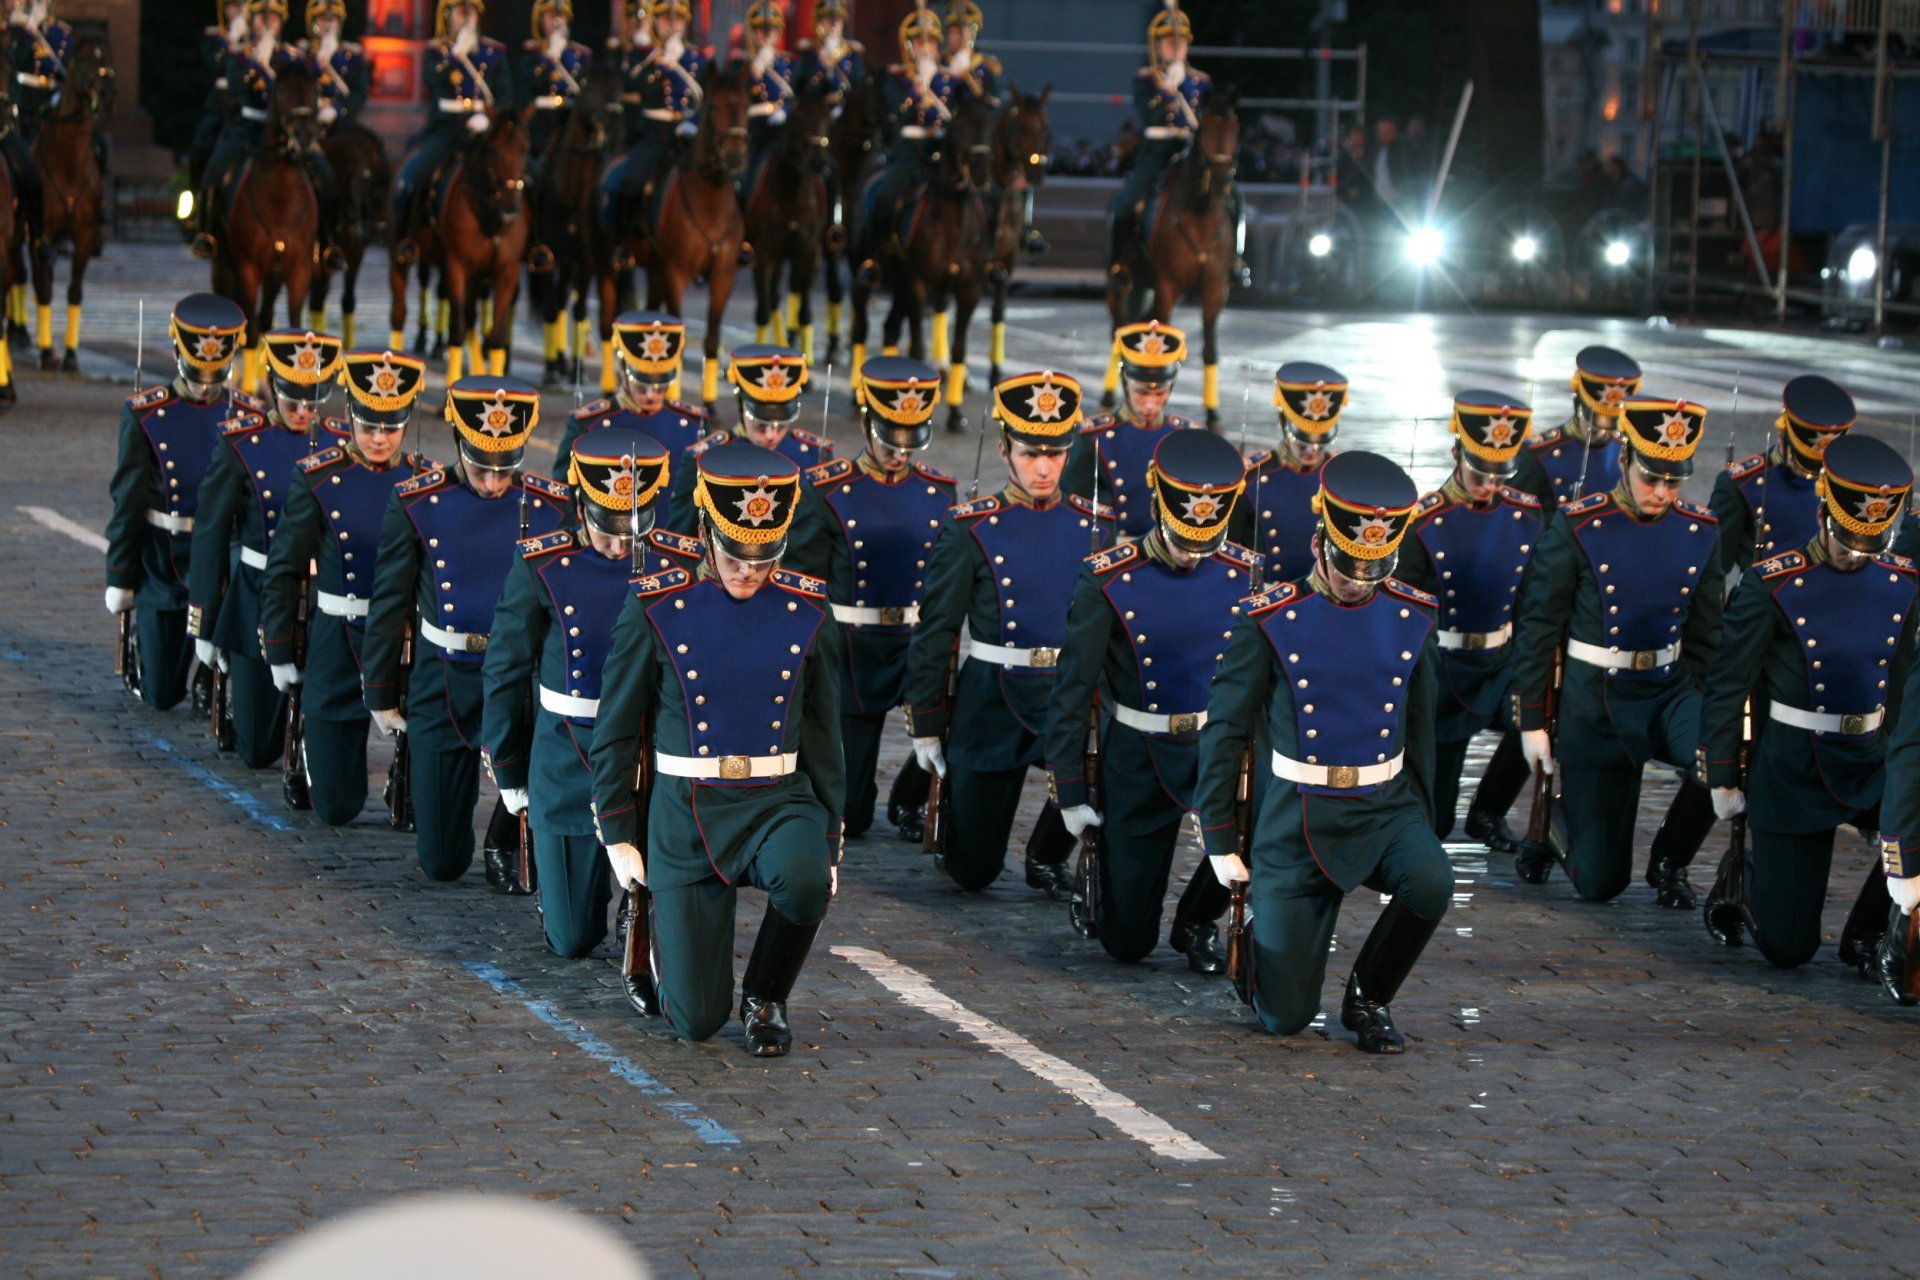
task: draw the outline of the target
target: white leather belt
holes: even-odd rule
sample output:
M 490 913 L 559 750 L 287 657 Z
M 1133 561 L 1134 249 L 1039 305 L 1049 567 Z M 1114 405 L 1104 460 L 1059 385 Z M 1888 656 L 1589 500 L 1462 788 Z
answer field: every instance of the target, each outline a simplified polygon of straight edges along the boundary
M 438 108 L 442 113 L 459 114 L 471 114 L 485 109 L 485 104 L 481 99 L 471 98 L 450 98 L 438 100 Z
M 900 128 L 898 132 L 900 137 L 911 140 L 924 140 L 934 136 L 931 130 L 923 126 L 907 125 Z
M 1509 623 L 1492 632 L 1468 632 L 1437 629 L 1434 634 L 1437 646 L 1444 650 L 1477 651 L 1495 649 L 1503 646 L 1512 638 L 1513 624 Z
M 564 95 L 554 94 L 534 98 L 533 105 L 536 109 L 545 110 L 557 109 L 565 106 L 567 101 Z
M 875 608 L 833 604 L 832 612 L 836 621 L 852 625 L 881 626 L 906 626 L 917 625 L 920 620 L 920 605 L 915 605 Z
M 240 116 L 245 120 L 264 123 L 268 119 L 266 110 L 252 107 L 241 107 Z
M 969 656 L 989 663 L 1006 667 L 1020 667 L 1040 669 L 1051 669 L 1057 666 L 1060 652 L 1058 648 L 1042 647 L 1028 649 L 1005 646 L 985 642 L 975 637 L 971 637 Z
M 320 611 L 330 616 L 352 619 L 364 618 L 368 615 L 370 602 L 366 599 L 352 596 L 344 596 L 320 590 L 317 594 L 317 601 Z
M 749 118 L 757 118 L 770 116 L 784 107 L 784 103 L 756 103 L 749 106 L 748 112 Z
M 213 87 L 219 91 L 226 91 L 229 87 L 229 81 L 227 77 L 222 76 L 215 79 Z M 24 75 L 20 78 L 24 79 Z
M 600 700 L 567 695 L 542 685 L 539 690 L 541 707 L 557 715 L 580 719 L 596 719 Z
M 677 123 L 685 118 L 683 113 L 675 110 L 664 108 L 645 108 L 642 113 L 644 118 L 655 121 Z
M 1208 711 L 1167 715 L 1142 711 L 1118 702 L 1113 707 L 1114 718 L 1121 724 L 1139 731 L 1153 733 L 1184 734 L 1196 732 L 1208 722 Z
M 192 532 L 194 525 L 194 517 L 172 515 L 164 512 L 149 510 L 146 517 L 148 524 L 175 534 L 183 534 Z
M 1858 736 L 1876 732 L 1884 722 L 1885 712 L 1884 706 L 1867 713 L 1843 714 L 1820 713 L 1790 706 L 1776 701 L 1769 701 L 1769 714 L 1771 718 L 1789 726 L 1814 732 Z
M 1650 671 L 1672 664 L 1680 655 L 1681 645 L 1677 643 L 1660 649 L 1638 651 L 1609 648 L 1569 639 L 1567 646 L 1567 655 L 1586 664 L 1608 670 Z
M 452 654 L 472 653 L 477 654 L 485 653 L 488 647 L 490 636 L 484 633 L 464 633 L 443 629 L 423 619 L 420 624 L 421 635 L 429 642 Z
M 1404 751 L 1384 762 L 1359 766 L 1323 766 L 1294 760 L 1275 751 L 1271 755 L 1271 771 L 1275 777 L 1298 784 L 1345 790 L 1382 784 L 1397 776 L 1404 767 Z
M 655 752 L 656 768 L 660 774 L 684 778 L 734 781 L 785 776 L 794 772 L 797 767 L 798 752 L 760 756 L 733 755 L 718 757 L 684 757 Z
M 1187 139 L 1191 137 L 1191 130 L 1185 128 L 1173 126 L 1150 126 L 1144 130 L 1144 138 L 1151 140 Z
M 53 82 L 52 77 L 24 72 L 20 72 L 15 74 L 17 83 L 25 86 L 39 88 L 47 88 L 52 86 Z M 218 87 L 224 87 L 224 81 L 218 83 Z
M 240 561 L 245 566 L 264 571 L 267 565 L 267 553 L 253 548 L 242 546 L 240 550 Z

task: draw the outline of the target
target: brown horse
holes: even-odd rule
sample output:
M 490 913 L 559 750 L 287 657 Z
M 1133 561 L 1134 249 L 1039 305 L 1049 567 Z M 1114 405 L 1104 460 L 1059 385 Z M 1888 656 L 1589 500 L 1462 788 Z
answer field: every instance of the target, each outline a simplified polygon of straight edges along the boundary
M 690 147 L 672 166 L 641 217 L 651 223 L 650 235 L 636 245 L 626 236 L 633 258 L 647 270 L 648 308 L 679 316 L 685 286 L 704 276 L 710 293 L 703 349 L 702 400 L 710 411 L 717 400 L 721 328 L 745 241 L 743 219 L 735 184 L 747 160 L 748 63 L 737 59 L 723 70 L 710 63 L 701 73 L 703 100 L 698 131 Z M 611 272 L 602 280 L 600 333 L 603 344 L 611 340 L 616 301 L 615 277 Z
M 76 372 L 84 278 L 88 263 L 100 253 L 103 240 L 103 175 L 94 148 L 94 130 L 114 109 L 114 73 L 106 47 L 89 35 L 79 40 L 64 82 L 40 128 L 33 150 L 42 181 L 46 251 L 33 256 L 32 273 L 38 311 L 36 335 L 41 369 Z M 53 284 L 52 246 L 64 240 L 72 245 L 73 262 L 67 296 L 68 303 L 64 357 L 57 362 L 53 354 L 51 312 Z
M 1226 301 L 1235 253 L 1231 199 L 1238 146 L 1236 95 L 1230 90 L 1212 95 L 1201 108 L 1194 141 L 1183 157 L 1168 167 L 1147 203 L 1145 255 L 1124 249 L 1110 271 L 1107 301 L 1113 328 L 1147 315 L 1168 323 L 1179 300 L 1197 292 L 1203 316 L 1204 403 L 1208 427 L 1219 430 L 1217 319 Z M 1113 405 L 1120 375 L 1117 356 L 1112 356 L 1104 383 L 1103 404 Z M 1141 294 L 1148 289 L 1152 295 L 1150 312 Z
M 595 210 L 599 174 L 611 144 L 611 124 L 618 121 L 618 77 L 603 70 L 583 76 L 564 131 L 556 136 L 541 164 L 542 176 L 533 198 L 535 248 L 530 259 L 529 294 L 542 323 L 545 349 L 544 381 L 551 386 L 579 379 L 589 301 L 599 277 L 595 244 Z M 572 359 L 567 358 L 570 337 Z M 570 307 L 572 324 L 566 324 Z
M 755 322 L 758 340 L 789 344 L 789 308 L 795 334 L 791 340 L 808 360 L 812 360 L 814 331 L 810 291 L 833 208 L 827 177 L 829 109 L 826 78 L 817 75 L 801 80 L 779 140 L 753 177 L 745 212 L 747 237 L 753 248 L 756 297 Z M 786 277 L 787 300 L 781 296 L 782 274 Z
M 368 246 L 386 240 L 392 169 L 382 141 L 362 124 L 338 123 L 322 142 L 323 153 L 334 174 L 340 195 L 338 217 L 332 238 L 347 262 L 342 275 L 342 337 L 347 346 L 353 346 L 358 278 Z M 310 323 L 324 329 L 332 272 L 316 270 L 309 302 Z
M 1009 86 L 1009 101 L 995 121 L 992 140 L 992 174 L 999 201 L 993 234 L 993 264 L 988 273 L 991 290 L 991 385 L 999 384 L 1005 352 L 1005 310 L 1011 279 L 1034 194 L 1044 181 L 1053 141 L 1046 108 L 1053 88 L 1049 84 L 1037 95 L 1024 94 Z
M 958 97 L 932 173 L 907 207 L 910 213 L 898 258 L 889 256 L 886 268 L 893 287 L 893 302 L 882 328 L 885 350 L 896 350 L 903 322 L 910 331 L 910 354 L 916 359 L 927 359 L 922 320 L 930 309 L 933 314 L 932 363 L 946 366 L 947 428 L 956 432 L 967 428 L 962 409 L 966 379 L 966 339 L 973 311 L 977 306 L 993 251 L 986 197 L 991 183 L 992 106 L 986 100 L 967 93 Z M 853 340 L 856 386 L 864 358 L 872 283 L 856 272 L 853 293 Z M 949 355 L 948 302 L 953 305 Z
M 842 338 L 842 313 L 847 281 L 842 269 L 851 270 L 847 221 L 870 169 L 885 145 L 881 122 L 885 111 L 877 76 L 871 72 L 848 90 L 839 116 L 833 120 L 829 135 L 829 153 L 832 159 L 833 217 L 824 238 L 823 272 L 828 302 L 828 328 L 827 361 L 832 362 Z
M 16 196 L 10 166 L 0 160 L 0 299 L 10 298 L 13 286 L 22 279 L 21 256 L 26 246 L 25 218 L 16 214 Z M 9 410 L 18 402 L 11 358 L 6 337 L 0 334 L 0 413 Z M 0 48 L 0 84 L 12 85 L 14 81 L 11 61 L 4 48 Z M 17 127 L 10 114 L 0 122 L 0 136 L 4 136 L 4 130 Z
M 448 384 L 462 377 L 469 358 L 475 372 L 504 373 L 507 367 L 513 306 L 531 229 L 530 204 L 526 197 L 529 138 L 523 115 L 512 111 L 489 112 L 489 129 L 464 142 L 447 179 L 437 221 L 416 236 L 422 263 L 431 261 L 440 272 L 441 287 L 449 303 Z M 394 264 L 390 266 L 391 324 L 396 346 L 406 327 L 407 268 Z M 479 297 L 484 290 L 490 299 L 491 319 L 484 336 L 477 329 Z

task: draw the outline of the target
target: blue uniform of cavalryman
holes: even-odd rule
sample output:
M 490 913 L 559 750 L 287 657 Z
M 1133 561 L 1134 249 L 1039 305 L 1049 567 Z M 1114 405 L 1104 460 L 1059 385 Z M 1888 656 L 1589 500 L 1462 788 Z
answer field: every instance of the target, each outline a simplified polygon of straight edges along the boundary
M 571 0 L 540 0 L 534 5 L 532 38 L 524 43 L 514 81 L 522 108 L 532 112 L 529 128 L 531 160 L 540 162 L 565 131 L 569 116 L 591 66 L 592 52 L 586 45 L 569 39 L 573 8 Z
M 957 85 L 938 61 L 941 28 L 938 16 L 925 9 L 915 9 L 900 25 L 901 63 L 888 66 L 881 83 L 882 123 L 890 138 L 882 168 L 869 180 L 860 200 L 860 217 L 856 220 L 853 259 L 865 271 L 885 253 L 889 242 L 898 232 L 903 202 L 927 169 L 930 156 L 945 136 Z
M 319 104 L 316 114 L 324 132 L 340 122 L 353 122 L 368 100 L 370 85 L 370 63 L 361 45 L 339 39 L 346 15 L 345 0 L 309 0 L 305 14 L 307 37 L 300 48 L 315 78 Z
M 637 21 L 637 2 L 628 0 L 628 22 L 643 41 L 624 51 L 621 98 L 626 124 L 623 152 L 607 168 L 601 178 L 599 217 L 603 227 L 621 232 L 643 217 L 646 192 L 657 188 L 680 141 L 695 136 L 704 95 L 700 81 L 708 60 L 706 53 L 685 43 L 692 10 L 685 0 L 648 0 L 644 26 Z

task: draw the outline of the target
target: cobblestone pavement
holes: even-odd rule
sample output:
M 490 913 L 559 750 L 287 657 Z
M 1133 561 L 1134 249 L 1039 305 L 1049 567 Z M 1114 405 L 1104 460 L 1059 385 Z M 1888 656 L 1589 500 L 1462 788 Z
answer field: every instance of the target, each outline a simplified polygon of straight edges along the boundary
M 1223 987 L 1159 953 L 1143 966 L 1116 966 L 1011 873 L 980 896 L 949 890 L 917 850 L 887 837 L 851 842 L 841 893 L 792 1003 L 795 1054 L 767 1065 L 742 1054 L 737 1029 L 690 1047 L 629 1015 L 609 955 L 568 963 L 546 956 L 528 902 L 489 894 L 477 872 L 455 886 L 427 884 L 375 803 L 352 828 L 334 832 L 280 808 L 278 774 L 240 768 L 187 715 L 145 713 L 115 683 L 97 554 L 29 517 L 33 505 L 103 528 L 119 386 L 22 375 L 20 410 L 1 419 L 0 540 L 11 566 L 0 587 L 0 1002 L 0 1260 L 17 1276 L 235 1275 L 272 1243 L 351 1208 L 405 1193 L 476 1189 L 553 1203 L 609 1222 L 665 1275 L 774 1276 L 829 1267 L 857 1276 L 1243 1275 L 1287 1271 L 1679 1276 L 1914 1274 L 1919 1156 L 1907 1105 L 1920 1054 L 1915 1021 L 1824 953 L 1799 972 L 1708 947 L 1695 914 L 1660 910 L 1643 884 L 1604 908 L 1576 903 L 1564 881 L 1520 887 L 1507 860 L 1457 846 L 1455 907 L 1395 1008 L 1414 1044 L 1404 1058 L 1368 1059 L 1337 1029 L 1281 1040 L 1257 1034 Z M 1452 387 L 1494 379 L 1558 386 L 1569 334 L 1614 333 L 1672 385 L 1724 406 L 1736 366 L 1754 439 L 1795 361 L 1839 369 L 1871 412 L 1904 425 L 1912 357 L 1806 338 L 1519 319 L 1235 316 L 1233 340 L 1257 367 L 1312 350 L 1381 387 L 1347 443 L 1397 444 L 1387 413 L 1434 414 Z M 99 274 L 96 374 L 112 376 L 132 296 L 111 282 L 116 245 Z M 1087 304 L 1039 302 L 1013 346 L 1043 358 L 1069 322 L 1098 327 Z M 124 268 L 157 311 L 199 277 L 152 255 Z M 1088 1077 L 1159 1125 L 1163 1142 L 1143 1141 L 1088 1104 Z M 1330 1001 L 1379 902 L 1355 896 L 1330 959 Z M 1843 835 L 1826 920 L 1836 930 L 1870 851 Z M 970 474 L 972 438 L 943 437 L 937 460 Z M 1643 837 L 1668 793 L 1656 775 L 1643 804 Z M 1019 1038 L 1008 1056 L 962 1025 Z M 897 731 L 887 741 L 888 774 L 906 753 Z M 1418 460 L 1441 458 L 1437 427 Z

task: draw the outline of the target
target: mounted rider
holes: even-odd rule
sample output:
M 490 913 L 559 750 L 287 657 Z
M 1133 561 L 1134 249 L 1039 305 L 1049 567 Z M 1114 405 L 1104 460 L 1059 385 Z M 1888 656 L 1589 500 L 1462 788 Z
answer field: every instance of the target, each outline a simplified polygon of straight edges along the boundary
M 780 0 L 756 0 L 747 8 L 746 21 L 750 73 L 749 84 L 749 159 L 743 192 L 750 191 L 754 175 L 780 135 L 796 95 L 799 73 L 799 61 L 780 47 L 785 28 L 785 17 Z
M 592 52 L 586 45 L 570 40 L 570 27 L 574 12 L 572 0 L 536 0 L 532 20 L 532 37 L 524 43 L 515 77 L 522 107 L 533 110 L 529 124 L 530 158 L 537 164 L 564 134 L 575 99 L 579 96 L 591 66 Z
M 65 22 L 53 17 L 51 0 L 17 0 L 12 9 L 7 32 L 9 54 L 14 70 L 14 96 L 20 128 L 29 144 L 37 140 L 40 125 L 66 78 L 66 69 L 75 51 L 75 34 Z
M 456 147 L 468 137 L 485 133 L 491 127 L 490 110 L 510 108 L 514 100 L 507 48 L 502 42 L 479 35 L 484 0 L 438 0 L 435 39 L 426 47 L 422 72 L 427 98 L 434 103 L 432 118 L 396 177 L 392 197 L 393 226 L 404 230 L 395 247 L 395 262 L 403 267 L 418 259 L 419 234 L 431 216 L 439 181 Z
M 361 45 L 340 40 L 347 12 L 344 0 L 308 0 L 304 14 L 307 37 L 298 48 L 315 76 L 319 103 L 317 114 L 323 136 L 337 124 L 354 120 L 369 99 L 370 63 Z
M 900 23 L 899 38 L 903 62 L 889 66 L 882 82 L 883 122 L 891 138 L 884 164 L 865 189 L 856 226 L 853 258 L 862 272 L 877 271 L 877 258 L 897 231 L 902 204 L 926 170 L 945 133 L 958 83 L 938 61 L 941 32 L 940 19 L 922 3 Z
M 624 55 L 620 96 L 625 114 L 626 132 L 623 153 L 609 165 L 601 178 L 599 216 L 603 228 L 618 229 L 655 184 L 681 140 L 693 137 L 698 132 L 698 115 L 704 96 L 699 79 L 710 58 L 706 52 L 685 43 L 692 12 L 688 0 L 648 0 L 645 23 L 638 22 L 639 0 L 626 0 L 627 21 L 634 42 Z
M 799 44 L 800 70 L 802 80 L 817 74 L 825 77 L 828 83 L 827 99 L 831 105 L 834 118 L 838 118 L 849 96 L 863 83 L 867 76 L 864 47 L 861 43 L 845 39 L 845 28 L 850 15 L 847 0 L 819 0 L 814 9 L 815 38 Z
M 217 0 L 218 24 L 204 28 L 200 43 L 201 57 L 211 82 L 189 151 L 189 171 L 190 189 L 197 193 L 202 189 L 209 160 L 235 104 L 227 74 L 228 58 L 246 41 L 248 29 L 246 0 Z

